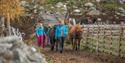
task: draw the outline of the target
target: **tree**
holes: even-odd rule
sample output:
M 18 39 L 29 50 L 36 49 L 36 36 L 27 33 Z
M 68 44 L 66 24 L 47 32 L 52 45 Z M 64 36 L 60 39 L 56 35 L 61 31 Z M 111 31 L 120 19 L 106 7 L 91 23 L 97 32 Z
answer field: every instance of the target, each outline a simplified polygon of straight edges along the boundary
M 12 35 L 11 34 L 10 21 L 16 18 L 16 19 L 23 15 L 25 11 L 24 11 L 23 7 L 20 6 L 20 0 L 0 0 L 0 15 L 4 16 L 7 20 L 7 26 L 9 33 L 8 31 L 8 35 Z

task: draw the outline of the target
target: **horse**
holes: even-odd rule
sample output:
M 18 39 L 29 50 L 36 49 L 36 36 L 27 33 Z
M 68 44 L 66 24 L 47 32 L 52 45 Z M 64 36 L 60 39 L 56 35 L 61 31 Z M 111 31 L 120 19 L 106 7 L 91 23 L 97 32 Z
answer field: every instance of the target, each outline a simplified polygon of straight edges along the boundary
M 71 25 L 69 27 L 69 39 L 72 44 L 73 50 L 79 50 L 80 48 L 80 42 L 82 38 L 82 34 L 83 30 L 80 24 L 76 24 L 75 26 Z

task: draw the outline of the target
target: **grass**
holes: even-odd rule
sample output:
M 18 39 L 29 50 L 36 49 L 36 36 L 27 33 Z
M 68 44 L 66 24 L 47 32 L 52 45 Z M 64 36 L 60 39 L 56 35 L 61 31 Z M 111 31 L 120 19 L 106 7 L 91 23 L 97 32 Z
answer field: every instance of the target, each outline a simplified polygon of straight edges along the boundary
M 117 4 L 113 3 L 107 3 L 103 4 L 102 2 L 101 7 L 102 8 L 103 8 L 107 10 L 115 10 L 117 8 Z
M 118 53 L 119 49 L 119 39 L 114 38 L 111 40 L 108 39 L 108 37 L 104 38 L 106 39 L 100 38 L 99 39 L 99 43 L 98 41 L 99 45 L 99 50 L 105 50 L 108 54 L 110 52 L 114 53 Z M 80 46 L 85 46 L 81 48 L 85 48 L 84 47 L 86 48 L 87 51 L 87 49 L 91 51 L 91 52 L 95 52 L 96 50 L 97 49 L 93 49 L 97 47 L 97 43 L 98 39 L 91 39 L 95 37 L 89 37 L 87 43 L 88 44 L 82 43 L 83 44 Z M 125 48 L 125 44 L 122 43 L 125 41 L 121 41 L 122 46 L 121 46 L 120 50 L 121 48 L 121 52 L 125 52 L 125 49 L 122 48 Z M 83 39 L 84 43 L 86 40 L 84 41 Z M 112 42 L 112 46 L 111 44 Z M 105 41 L 105 42 L 104 43 L 104 41 Z
M 111 2 L 113 3 L 102 3 L 100 4 L 100 8 L 111 11 L 115 10 L 120 7 L 123 7 L 125 10 L 125 4 L 119 4 L 115 2 Z
M 47 62 L 50 63 L 54 63 L 54 62 L 51 58 L 47 58 Z

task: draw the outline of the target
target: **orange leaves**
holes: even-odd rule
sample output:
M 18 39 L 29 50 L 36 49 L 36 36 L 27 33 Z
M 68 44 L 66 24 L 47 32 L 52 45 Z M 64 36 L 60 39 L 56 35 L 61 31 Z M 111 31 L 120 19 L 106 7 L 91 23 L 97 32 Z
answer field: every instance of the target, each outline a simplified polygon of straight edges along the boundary
M 13 20 L 13 19 L 17 18 L 22 15 L 23 15 L 25 11 L 24 12 L 24 8 L 20 6 L 20 0 L 1 0 L 0 3 L 0 15 L 6 16 L 5 17 Z

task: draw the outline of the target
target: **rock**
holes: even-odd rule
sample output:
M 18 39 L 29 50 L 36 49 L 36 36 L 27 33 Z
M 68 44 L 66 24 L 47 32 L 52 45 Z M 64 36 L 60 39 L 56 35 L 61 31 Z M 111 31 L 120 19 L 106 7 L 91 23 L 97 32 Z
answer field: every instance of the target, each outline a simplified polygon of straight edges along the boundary
M 20 63 L 30 63 L 30 62 L 27 58 L 25 53 L 23 53 L 25 52 L 19 49 L 15 49 L 17 50 L 14 50 L 15 55 L 15 59 L 16 57 L 17 59 Z
M 57 6 L 58 8 L 63 6 L 64 4 L 61 2 L 60 2 L 56 4 L 56 8 Z
M 16 40 L 12 38 L 14 37 L 9 37 L 9 39 L 10 41 L 7 40 L 8 37 L 6 37 L 6 40 L 4 37 L 4 41 L 0 42 L 0 63 L 47 63 L 47 62 L 42 54 L 38 52 L 37 51 L 34 47 L 29 46 L 23 43 L 24 42 L 17 41 L 17 38 Z M 11 38 L 13 39 L 10 39 Z
M 12 43 L 20 41 L 20 38 L 16 36 L 10 36 L 6 37 L 1 37 L 0 39 L 0 43 Z
M 31 48 L 32 52 L 37 52 L 36 48 L 33 47 Z
M 12 46 L 12 44 L 0 44 L 0 48 L 3 48 L 1 49 L 6 48 L 11 48 Z
M 115 10 L 115 13 L 116 15 L 125 16 L 125 9 L 121 7 L 120 6 L 116 12 Z
M 90 2 L 86 3 L 85 2 L 85 6 L 89 6 L 90 7 L 94 6 L 94 4 Z
M 119 0 L 117 1 L 121 4 L 124 4 L 125 2 L 125 0 Z
M 0 63 L 3 63 L 3 58 L 0 57 Z
M 93 10 L 87 13 L 89 15 L 100 15 L 102 13 L 98 10 Z
M 100 3 L 102 1 L 100 0 L 96 0 L 97 3 Z
M 7 51 L 4 52 L 3 57 L 4 59 L 8 60 L 12 60 L 14 57 L 14 55 L 12 51 L 7 50 Z

